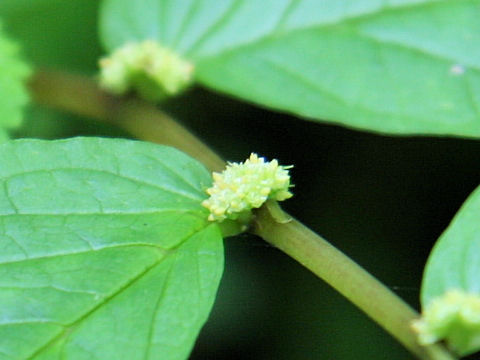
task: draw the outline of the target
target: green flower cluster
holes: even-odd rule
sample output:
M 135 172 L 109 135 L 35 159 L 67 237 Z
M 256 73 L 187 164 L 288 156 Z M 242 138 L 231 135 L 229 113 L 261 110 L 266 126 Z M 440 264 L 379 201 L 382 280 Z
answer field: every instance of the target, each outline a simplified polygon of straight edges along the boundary
M 5 35 L 0 24 L 0 111 L 1 115 L 0 122 L 0 142 L 7 140 L 8 136 L 7 130 L 19 127 L 23 118 L 23 109 L 28 102 L 29 98 L 27 90 L 25 86 L 25 81 L 31 73 L 30 67 L 23 61 L 19 55 L 19 49 L 16 43 Z
M 446 340 L 450 347 L 455 351 L 461 355 L 466 355 L 480 350 L 480 298 L 479 294 L 472 294 L 459 290 L 450 290 L 442 296 L 432 300 L 423 313 L 422 318 L 414 322 L 413 327 L 418 333 L 420 344 L 427 345 L 442 340 Z
M 240 215 L 250 212 L 254 208 L 259 208 L 268 198 L 280 201 L 290 198 L 293 194 L 289 191 L 290 185 L 290 178 L 288 170 L 293 166 L 283 166 L 279 165 L 277 159 L 267 162 L 262 158 L 253 153 L 249 157 L 244 163 L 229 163 L 226 169 L 221 173 L 213 173 L 214 182 L 212 187 L 206 190 L 210 196 L 207 200 L 203 201 L 202 205 L 210 210 L 209 221 L 222 221 L 226 219 L 236 220 Z
M 193 69 L 193 65 L 185 61 L 172 51 L 151 40 L 147 40 L 139 43 L 128 43 L 114 52 L 109 57 L 101 58 L 100 63 L 101 72 L 100 75 L 100 85 L 106 90 L 118 95 L 121 95 L 133 90 L 146 100 L 157 101 L 169 96 L 176 95 L 187 87 L 192 81 Z

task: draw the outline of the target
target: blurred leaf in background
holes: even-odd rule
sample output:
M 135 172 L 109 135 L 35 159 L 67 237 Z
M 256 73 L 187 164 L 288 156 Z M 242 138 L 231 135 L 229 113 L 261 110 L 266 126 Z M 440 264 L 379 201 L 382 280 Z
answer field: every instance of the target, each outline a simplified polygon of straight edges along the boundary
M 97 70 L 97 61 L 101 54 L 97 33 L 98 1 L 94 0 L 1 0 L 0 5 L 0 17 L 3 21 L 6 32 L 20 43 L 23 55 L 34 67 L 44 67 L 90 74 L 95 74 Z M 100 134 L 105 133 L 105 127 L 83 122 L 76 116 L 52 111 L 32 104 L 28 109 L 23 127 L 15 133 L 16 137 L 34 137 L 51 139 L 72 136 L 76 134 Z
M 477 16 L 480 0 L 437 1 L 433 0 L 383 2 L 375 0 L 340 1 L 335 0 L 311 1 L 270 0 L 222 1 L 210 0 L 188 1 L 166 0 L 104 0 L 100 29 L 103 43 L 110 52 L 127 42 L 152 39 L 175 50 L 195 63 L 197 80 L 206 86 L 264 106 L 282 110 L 312 119 L 337 123 L 350 127 L 396 134 L 432 134 L 480 137 L 480 95 L 480 24 Z

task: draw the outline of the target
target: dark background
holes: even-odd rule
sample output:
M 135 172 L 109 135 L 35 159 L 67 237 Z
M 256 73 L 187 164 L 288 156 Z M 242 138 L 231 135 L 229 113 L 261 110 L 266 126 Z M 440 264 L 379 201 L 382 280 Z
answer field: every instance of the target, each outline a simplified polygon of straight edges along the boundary
M 282 164 L 293 164 L 292 176 L 295 196 L 283 205 L 291 214 L 322 235 L 364 267 L 417 309 L 423 267 L 432 246 L 465 199 L 480 182 L 479 152 L 480 142 L 463 139 L 415 137 L 406 138 L 383 136 L 312 122 L 252 106 L 196 87 L 184 95 L 161 106 L 189 127 L 228 160 L 242 161 L 253 151 L 268 158 L 278 158 Z M 328 286 L 292 260 L 253 235 L 242 235 L 225 240 L 226 266 L 216 303 L 209 321 L 203 330 L 190 359 L 283 359 L 287 360 L 320 359 L 411 359 L 410 355 L 387 334 Z M 9 33 L 21 41 L 26 58 L 38 65 L 94 75 L 101 49 L 97 39 L 97 0 L 1 0 L 0 17 Z M 16 135 L 20 137 L 58 138 L 79 135 L 128 136 L 119 130 L 84 119 L 31 106 L 24 126 Z

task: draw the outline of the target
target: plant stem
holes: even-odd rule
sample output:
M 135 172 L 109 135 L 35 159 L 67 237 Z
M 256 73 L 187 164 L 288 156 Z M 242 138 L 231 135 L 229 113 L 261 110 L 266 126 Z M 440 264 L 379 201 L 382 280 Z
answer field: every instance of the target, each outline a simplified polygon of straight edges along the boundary
M 43 105 L 92 118 L 104 122 L 116 125 L 125 130 L 137 138 L 146 141 L 173 146 L 179 149 L 200 161 L 212 171 L 221 171 L 226 163 L 212 150 L 188 130 L 152 104 L 133 98 L 120 98 L 112 96 L 100 90 L 95 82 L 85 76 L 55 71 L 39 71 L 32 78 L 30 82 L 31 95 L 36 102 Z
M 268 201 L 264 206 L 257 210 L 253 228 L 253 232 L 300 263 L 334 288 L 373 319 L 420 359 L 454 359 L 451 355 L 439 346 L 422 347 L 418 345 L 415 334 L 410 327 L 412 320 L 418 318 L 418 314 L 390 290 L 348 257 L 321 237 L 282 211 L 276 202 Z
M 416 335 L 410 326 L 411 321 L 419 316 L 414 310 L 357 264 L 329 243 L 281 210 L 276 203 L 269 202 L 258 210 L 252 231 L 275 246 L 310 270 L 333 287 L 362 310 L 420 359 L 431 360 L 451 360 L 456 359 L 442 345 L 420 346 L 416 340 Z M 94 118 L 100 121 L 117 125 L 140 139 L 174 146 L 202 162 L 208 168 L 213 171 L 221 171 L 225 165 L 224 161 L 206 145 L 182 126 L 161 111 L 155 106 L 136 99 L 122 99 L 111 96 L 98 89 L 94 81 L 83 76 L 50 71 L 42 71 L 35 74 L 30 83 L 31 93 L 35 101 L 43 105 Z

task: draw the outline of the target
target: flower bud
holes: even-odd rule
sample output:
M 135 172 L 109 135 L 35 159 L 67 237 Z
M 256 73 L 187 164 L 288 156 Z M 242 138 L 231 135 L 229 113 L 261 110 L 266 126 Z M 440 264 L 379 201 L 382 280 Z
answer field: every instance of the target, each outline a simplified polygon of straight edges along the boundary
M 108 57 L 102 58 L 100 62 L 101 71 L 100 76 L 100 85 L 106 90 L 118 95 L 122 95 L 130 91 L 136 91 L 139 95 L 147 100 L 156 101 L 160 100 L 166 97 L 176 95 L 187 87 L 192 81 L 193 69 L 193 65 L 185 61 L 172 51 L 151 40 L 146 40 L 139 43 L 128 43 L 115 51 Z
M 417 320 L 413 323 L 413 327 L 418 333 L 419 342 L 424 345 L 428 345 L 441 340 L 445 340 L 450 347 L 460 355 L 467 355 L 480 350 L 480 295 L 469 293 L 459 290 L 449 290 L 442 296 L 433 299 L 423 312 L 421 319 Z
M 213 173 L 214 182 L 212 187 L 205 191 L 211 196 L 201 204 L 210 210 L 209 221 L 222 221 L 226 219 L 236 220 L 241 214 L 249 213 L 254 208 L 258 208 L 268 199 L 272 199 L 280 201 L 290 198 L 293 194 L 288 190 L 291 186 L 288 170 L 292 166 L 284 166 L 278 165 L 277 159 L 266 163 L 264 158 L 259 157 L 253 153 L 249 157 L 244 163 L 229 163 L 226 168 L 222 173 Z

